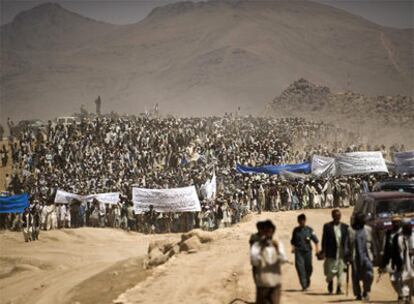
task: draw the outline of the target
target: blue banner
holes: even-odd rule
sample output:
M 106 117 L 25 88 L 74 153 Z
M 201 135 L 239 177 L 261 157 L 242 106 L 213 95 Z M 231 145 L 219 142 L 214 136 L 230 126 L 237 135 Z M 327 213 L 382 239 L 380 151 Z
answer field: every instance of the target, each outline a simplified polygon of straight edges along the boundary
M 23 213 L 25 208 L 29 207 L 29 195 L 26 193 L 23 194 L 10 196 L 6 196 L 4 197 L 0 196 L 0 213 Z
M 297 164 L 275 165 L 267 165 L 259 167 L 250 167 L 239 165 L 238 163 L 236 168 L 237 172 L 246 174 L 255 173 L 263 173 L 271 175 L 278 174 L 279 174 L 283 171 L 285 171 L 297 173 L 302 173 L 309 174 L 311 171 L 311 163 L 309 162 L 305 162 L 303 163 Z

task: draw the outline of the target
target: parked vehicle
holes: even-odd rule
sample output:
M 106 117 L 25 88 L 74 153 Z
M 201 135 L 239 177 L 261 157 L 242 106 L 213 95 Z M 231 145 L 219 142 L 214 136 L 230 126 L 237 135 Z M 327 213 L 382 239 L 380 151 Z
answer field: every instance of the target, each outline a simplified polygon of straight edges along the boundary
M 37 132 L 38 131 L 45 130 L 46 126 L 41 120 L 37 119 L 34 119 L 30 120 L 22 120 L 17 123 L 12 129 L 11 132 L 13 136 L 19 137 L 23 131 L 27 129 L 31 129 Z
M 362 213 L 366 215 L 368 225 L 372 227 L 373 237 L 374 265 L 378 266 L 381 260 L 383 253 L 386 231 L 392 228 L 392 223 L 391 218 L 395 215 L 399 215 L 401 218 L 410 220 L 414 230 L 414 194 L 412 193 L 396 191 L 380 192 L 372 192 L 361 194 L 355 206 L 351 220 L 351 224 L 356 213 Z
M 65 117 L 60 117 L 56 118 L 56 122 L 57 124 L 66 125 L 71 125 L 75 123 L 78 124 L 80 123 L 80 119 L 76 117 L 70 116 L 63 116 Z
M 383 191 L 394 191 L 405 192 L 414 193 L 414 181 L 405 180 L 399 179 L 395 179 L 391 180 L 388 180 L 380 182 L 375 185 L 374 186 L 373 190 L 374 192 Z

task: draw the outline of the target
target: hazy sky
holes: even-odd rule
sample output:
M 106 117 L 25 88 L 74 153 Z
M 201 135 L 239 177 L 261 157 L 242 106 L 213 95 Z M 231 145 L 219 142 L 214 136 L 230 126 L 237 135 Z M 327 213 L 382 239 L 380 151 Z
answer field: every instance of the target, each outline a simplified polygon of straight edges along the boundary
M 0 0 L 0 23 L 2 24 L 10 22 L 16 14 L 23 10 L 29 9 L 43 2 L 58 2 L 64 7 L 85 16 L 98 20 L 105 21 L 116 24 L 124 24 L 137 22 L 142 19 L 155 7 L 170 3 L 177 2 L 177 0 L 57 0 L 53 1 L 35 0 Z M 343 9 L 363 17 L 376 23 L 388 26 L 402 28 L 414 27 L 414 0 L 313 0 L 319 2 Z

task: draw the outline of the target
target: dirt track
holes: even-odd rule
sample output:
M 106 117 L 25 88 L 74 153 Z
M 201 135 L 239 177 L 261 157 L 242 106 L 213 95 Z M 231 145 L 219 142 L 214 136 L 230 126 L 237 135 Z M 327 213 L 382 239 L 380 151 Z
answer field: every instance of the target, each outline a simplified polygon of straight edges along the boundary
M 252 216 L 245 222 L 231 228 L 215 231 L 217 240 L 207 244 L 196 254 L 180 254 L 165 264 L 154 269 L 152 273 L 143 271 L 141 267 L 141 259 L 147 249 L 149 239 L 170 238 L 178 239 L 180 235 L 159 235 L 150 237 L 138 234 L 108 229 L 99 229 L 85 228 L 74 230 L 53 231 L 41 234 L 41 241 L 29 244 L 23 243 L 21 233 L 0 233 L 0 303 L 109 303 L 119 295 L 117 302 L 124 303 L 250 303 L 254 302 L 254 288 L 249 263 L 247 239 L 254 229 L 256 220 L 260 218 L 271 218 L 277 223 L 278 235 L 288 249 L 290 234 L 295 224 L 297 212 L 269 213 Z M 300 291 L 295 269 L 292 265 L 284 265 L 283 290 L 283 303 L 352 303 L 352 296 L 326 296 L 326 286 L 323 275 L 322 263 L 314 260 L 314 273 L 310 290 L 306 294 Z M 372 295 L 372 303 L 391 303 L 395 296 L 386 277 L 378 283 L 374 283 Z M 306 212 L 310 223 L 319 235 L 323 224 L 330 219 L 330 210 L 312 210 Z M 351 209 L 342 211 L 348 218 Z

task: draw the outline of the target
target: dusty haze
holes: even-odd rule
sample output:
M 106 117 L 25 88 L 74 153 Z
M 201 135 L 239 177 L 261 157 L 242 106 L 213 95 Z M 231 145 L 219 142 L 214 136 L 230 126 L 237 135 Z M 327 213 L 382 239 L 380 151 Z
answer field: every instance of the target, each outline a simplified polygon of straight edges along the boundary
M 79 110 L 80 104 L 85 104 L 89 110 L 94 110 L 93 101 L 99 94 L 102 98 L 104 111 L 116 110 L 122 113 L 136 114 L 159 104 L 162 112 L 186 115 L 210 115 L 233 111 L 240 106 L 242 113 L 261 114 L 271 101 L 292 83 L 300 78 L 304 78 L 315 84 L 329 87 L 334 93 L 349 90 L 369 96 L 384 95 L 413 95 L 413 29 L 402 30 L 383 27 L 338 9 L 308 1 L 211 1 L 198 3 L 182 2 L 154 9 L 144 20 L 132 25 L 113 25 L 93 20 L 69 11 L 56 4 L 44 4 L 19 14 L 11 23 L 1 27 L 1 122 L 9 116 L 16 120 L 31 118 L 47 119 Z

